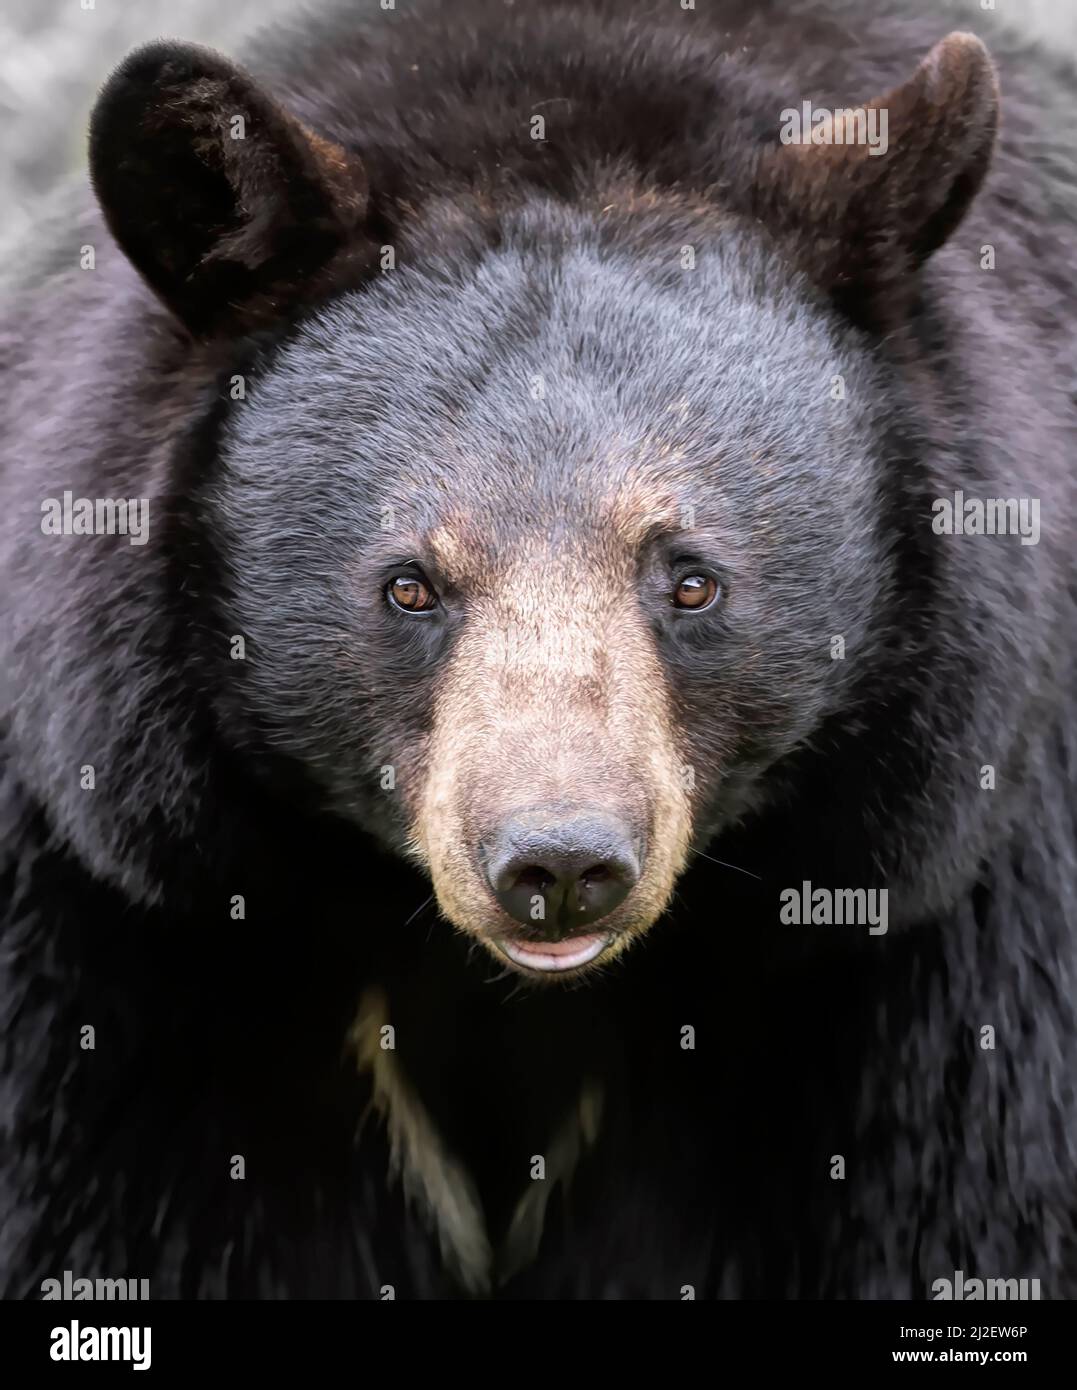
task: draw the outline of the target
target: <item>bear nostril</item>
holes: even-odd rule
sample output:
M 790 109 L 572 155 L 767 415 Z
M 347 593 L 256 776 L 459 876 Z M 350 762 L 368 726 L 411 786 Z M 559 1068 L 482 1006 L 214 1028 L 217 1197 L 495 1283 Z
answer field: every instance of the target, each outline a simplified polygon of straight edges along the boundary
M 556 877 L 545 869 L 539 866 L 528 866 L 520 871 L 516 878 L 516 886 L 530 888 L 539 892 L 547 891 L 555 885 Z

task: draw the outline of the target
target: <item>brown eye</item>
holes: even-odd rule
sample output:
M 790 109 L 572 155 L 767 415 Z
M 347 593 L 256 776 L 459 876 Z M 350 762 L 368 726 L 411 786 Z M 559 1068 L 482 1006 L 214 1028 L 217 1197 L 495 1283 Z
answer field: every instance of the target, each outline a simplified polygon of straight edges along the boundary
M 708 607 L 718 595 L 718 584 L 712 577 L 694 573 L 681 579 L 673 593 L 672 600 L 675 606 L 682 609 L 699 610 Z
M 387 597 L 394 606 L 408 613 L 417 613 L 430 611 L 437 606 L 437 596 L 423 579 L 410 575 L 401 575 L 391 580 L 386 590 Z

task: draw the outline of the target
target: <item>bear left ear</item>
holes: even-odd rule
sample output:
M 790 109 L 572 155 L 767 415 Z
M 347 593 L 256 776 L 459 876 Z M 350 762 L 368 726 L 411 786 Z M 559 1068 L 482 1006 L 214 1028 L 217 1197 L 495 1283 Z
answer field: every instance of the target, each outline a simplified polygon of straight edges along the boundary
M 354 155 L 312 133 L 279 105 L 246 73 L 216 53 L 193 45 L 158 42 L 134 51 L 111 76 L 97 100 L 90 126 L 90 172 L 96 193 L 113 237 L 142 276 L 196 336 L 245 331 L 283 316 L 299 301 L 316 293 L 360 253 L 368 190 L 362 166 Z
M 957 228 L 986 175 L 995 143 L 999 116 L 999 95 L 994 67 L 985 45 L 973 34 L 954 32 L 933 47 L 908 81 L 863 107 L 827 114 L 794 142 L 772 151 L 770 193 L 778 195 L 788 222 L 810 241 L 811 270 L 836 293 L 876 288 L 922 264 Z

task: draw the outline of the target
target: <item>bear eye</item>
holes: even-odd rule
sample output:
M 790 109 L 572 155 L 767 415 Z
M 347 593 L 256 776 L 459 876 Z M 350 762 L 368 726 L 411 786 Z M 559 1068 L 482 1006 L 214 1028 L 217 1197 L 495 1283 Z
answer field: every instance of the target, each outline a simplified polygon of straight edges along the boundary
M 719 592 L 719 586 L 716 580 L 710 576 L 701 574 L 689 574 L 679 581 L 671 596 L 674 606 L 683 609 L 698 611 L 709 607 L 715 600 Z
M 388 584 L 385 592 L 388 600 L 392 605 L 407 613 L 416 613 L 427 612 L 435 608 L 438 602 L 437 595 L 429 584 L 421 577 L 406 574 L 394 577 Z

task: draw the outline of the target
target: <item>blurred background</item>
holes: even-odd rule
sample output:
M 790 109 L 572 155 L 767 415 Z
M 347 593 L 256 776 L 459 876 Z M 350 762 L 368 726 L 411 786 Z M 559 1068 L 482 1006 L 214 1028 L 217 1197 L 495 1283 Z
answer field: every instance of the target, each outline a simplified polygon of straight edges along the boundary
M 96 91 L 112 67 L 133 46 L 156 37 L 185 38 L 229 50 L 276 16 L 318 9 L 322 0 L 0 0 L 0 120 L 5 135 L 0 152 L 0 242 L 18 238 L 32 228 L 41 195 L 84 164 L 87 119 Z M 1072 51 L 1077 50 L 1077 0 L 995 0 L 987 6 L 1018 27 Z M 961 0 L 940 6 L 940 24 L 960 16 Z M 864 6 L 901 11 L 903 0 L 863 0 Z M 376 7 L 380 0 L 350 0 L 360 8 Z M 981 10 L 981 0 L 963 0 L 970 13 Z

